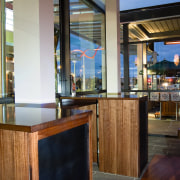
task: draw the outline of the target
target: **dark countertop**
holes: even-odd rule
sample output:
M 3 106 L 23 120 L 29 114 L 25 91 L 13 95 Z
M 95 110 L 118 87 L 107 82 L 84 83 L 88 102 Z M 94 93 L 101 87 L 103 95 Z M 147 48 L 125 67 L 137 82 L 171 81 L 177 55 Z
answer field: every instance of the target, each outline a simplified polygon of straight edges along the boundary
M 94 104 L 97 104 L 98 100 L 105 99 L 109 99 L 114 100 L 118 99 L 129 100 L 137 100 L 137 99 L 142 101 L 147 100 L 148 97 L 147 96 L 143 96 L 133 95 L 123 93 L 120 95 L 108 95 L 105 93 L 101 94 L 86 95 L 78 96 L 64 96 L 60 97 L 61 107 L 64 108 L 74 108 L 78 107 L 83 106 Z
M 16 107 L 13 105 L 0 105 L 1 118 L 0 119 L 0 129 L 12 130 L 28 132 L 33 132 L 42 130 L 51 127 L 58 125 L 63 125 L 72 121 L 75 121 L 81 118 L 87 117 L 91 112 L 92 111 L 83 111 L 70 109 L 52 108 L 44 108 L 24 107 Z
M 113 98 L 113 99 L 115 98 L 120 99 L 118 98 L 128 99 L 132 99 L 143 98 L 147 96 L 143 96 L 140 94 L 141 95 L 136 95 L 128 93 L 122 93 L 118 95 L 111 95 L 106 93 L 102 93 L 100 94 L 93 94 L 87 95 L 71 96 L 61 96 L 60 99 L 86 99 L 86 98 L 90 100 L 98 99 L 107 98 L 111 98 L 109 99 Z

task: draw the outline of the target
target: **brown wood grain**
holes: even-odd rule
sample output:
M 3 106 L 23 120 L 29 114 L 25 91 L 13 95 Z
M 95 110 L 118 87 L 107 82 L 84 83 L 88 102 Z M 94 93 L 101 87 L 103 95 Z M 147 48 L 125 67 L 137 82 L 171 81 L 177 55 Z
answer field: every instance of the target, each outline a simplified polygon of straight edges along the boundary
M 48 128 L 38 131 L 38 139 L 40 140 L 53 135 L 60 133 L 73 128 L 80 126 L 84 124 L 88 123 L 88 116 L 85 117 L 80 119 L 74 120 L 73 118 L 72 121 L 67 121 L 69 122 L 62 123 L 59 125 L 58 125 Z
M 139 140 L 140 132 L 139 126 L 140 122 L 139 111 L 140 111 L 139 106 L 139 100 L 137 99 L 127 100 L 129 99 L 99 99 L 99 165 L 100 171 L 118 174 L 135 177 L 139 177 L 140 173 L 140 155 L 139 157 L 140 149 L 140 144 Z M 147 118 L 142 120 L 147 121 Z
M 176 116 L 176 103 L 172 102 L 161 102 L 161 115 L 164 116 Z
M 39 180 L 39 168 L 38 153 L 38 132 L 34 132 L 36 133 L 30 133 L 28 134 L 29 144 L 29 159 L 30 175 L 30 180 Z
M 78 109 L 83 110 L 91 110 L 92 112 L 92 121 L 91 119 L 92 123 L 92 144 L 93 158 L 93 162 L 97 162 L 97 122 L 96 113 L 97 115 L 96 108 L 96 104 L 91 104 L 93 105 L 83 106 L 78 108 Z
M 148 166 L 147 169 L 144 174 L 142 178 L 142 180 L 179 180 L 180 178 L 180 157 L 167 156 L 161 155 L 155 155 Z
M 118 135 L 118 151 L 117 155 L 119 160 L 118 165 L 118 174 L 123 174 L 129 176 L 138 177 L 139 173 L 138 174 L 139 168 L 139 161 L 138 163 L 139 157 L 139 101 L 137 100 L 123 100 L 122 103 L 122 115 L 123 113 L 122 119 L 119 119 L 118 130 L 119 128 Z
M 35 116 L 36 115 L 32 113 L 34 112 L 35 114 L 39 108 L 31 108 L 17 107 L 21 109 L 22 115 L 17 118 L 15 115 L 15 111 L 11 113 L 14 115 L 11 117 L 10 121 L 4 121 L 1 123 L 0 124 L 0 129 L 10 130 L 26 132 L 30 132 L 31 133 L 45 129 L 58 125 L 64 124 L 66 121 L 67 123 L 70 121 L 76 121 L 76 119 L 82 119 L 83 117 L 87 117 L 90 112 L 88 111 L 83 111 L 68 109 L 61 109 L 61 115 L 59 116 L 55 116 L 47 118 L 43 118 L 43 113 L 41 117 L 37 119 L 35 118 L 29 119 L 27 122 L 26 117 L 27 116 L 29 117 L 31 113 Z M 51 110 L 51 111 L 55 112 L 55 109 L 40 108 L 45 114 L 45 111 Z M 26 112 L 28 109 L 28 115 L 27 112 Z M 37 112 L 37 116 L 39 116 L 38 114 Z
M 92 173 L 93 165 L 93 150 L 92 152 L 93 146 L 92 131 L 93 128 L 92 125 L 93 122 L 92 119 L 93 114 L 91 114 L 88 119 L 89 119 L 89 153 L 88 151 L 89 155 L 89 180 L 92 180 L 93 178 L 93 171 Z
M 122 112 L 118 110 L 122 108 L 122 101 L 113 100 L 109 100 L 105 99 L 107 100 L 99 100 L 99 165 L 100 171 L 106 172 L 117 173 L 117 147 L 117 143 L 118 139 L 117 135 L 119 130 L 117 128 L 118 119 L 122 116 Z
M 5 180 L 11 180 L 9 179 L 16 180 L 28 180 L 29 178 L 29 166 L 28 147 L 27 136 L 28 136 L 26 132 L 19 132 L 8 130 L 0 130 L 0 152 L 1 156 L 0 161 L 0 179 Z

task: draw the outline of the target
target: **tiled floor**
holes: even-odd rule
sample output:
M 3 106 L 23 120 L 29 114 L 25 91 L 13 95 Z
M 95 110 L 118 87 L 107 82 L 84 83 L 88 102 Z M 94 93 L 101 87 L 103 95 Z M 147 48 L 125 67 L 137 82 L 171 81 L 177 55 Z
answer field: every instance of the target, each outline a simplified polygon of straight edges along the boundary
M 154 134 L 155 133 L 156 135 L 149 135 L 148 138 L 148 161 L 150 162 L 152 158 L 155 154 L 169 155 L 180 156 L 180 139 L 177 138 L 177 130 L 179 126 L 180 128 L 180 121 L 164 121 L 156 120 L 158 121 L 150 120 L 149 123 L 149 132 L 150 134 Z M 96 164 L 94 164 L 93 167 L 93 180 L 139 180 L 142 178 L 136 178 L 123 176 L 110 174 L 106 173 L 99 172 L 98 168 Z M 157 134 L 162 134 L 167 135 L 169 136 L 165 136 L 159 135 Z
M 148 124 L 148 133 L 151 134 L 158 134 L 172 136 L 177 136 L 177 131 L 179 127 L 180 129 L 180 120 L 176 121 L 173 117 L 173 121 L 171 117 L 163 117 L 163 119 L 161 120 L 154 118 L 150 116 L 147 118 L 149 119 Z
M 93 164 L 93 180 L 140 180 L 140 178 L 127 177 L 127 176 L 116 175 L 108 173 L 99 172 L 97 164 Z

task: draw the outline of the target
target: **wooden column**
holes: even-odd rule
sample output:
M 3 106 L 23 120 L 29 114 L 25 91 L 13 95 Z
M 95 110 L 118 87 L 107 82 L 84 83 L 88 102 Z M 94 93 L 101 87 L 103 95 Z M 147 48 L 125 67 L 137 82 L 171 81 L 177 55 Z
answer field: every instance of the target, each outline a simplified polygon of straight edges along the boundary
M 98 99 L 99 105 L 99 167 L 100 171 L 135 177 L 139 177 L 142 170 L 145 166 L 147 162 L 147 105 L 147 101 L 141 101 L 138 99 L 118 99 L 109 98 L 105 99 Z

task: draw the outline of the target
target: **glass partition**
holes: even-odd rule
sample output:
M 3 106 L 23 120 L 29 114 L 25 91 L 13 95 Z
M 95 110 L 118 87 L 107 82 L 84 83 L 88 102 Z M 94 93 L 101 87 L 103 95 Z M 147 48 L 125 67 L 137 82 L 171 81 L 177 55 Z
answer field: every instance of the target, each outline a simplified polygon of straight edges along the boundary
M 6 90 L 6 94 L 9 96 L 14 96 L 14 32 L 13 9 L 13 1 L 7 0 L 5 2 L 5 39 L 6 37 L 5 44 L 5 53 L 6 63 L 4 67 L 5 67 L 6 71 L 6 77 L 4 77 Z M 3 65 L 2 66 L 3 68 Z
M 71 64 L 71 69 L 72 81 L 74 85 L 76 92 L 80 92 L 100 90 L 106 90 L 106 81 L 105 50 L 105 20 L 104 14 L 91 6 L 85 1 L 75 0 L 70 0 L 70 42 Z

